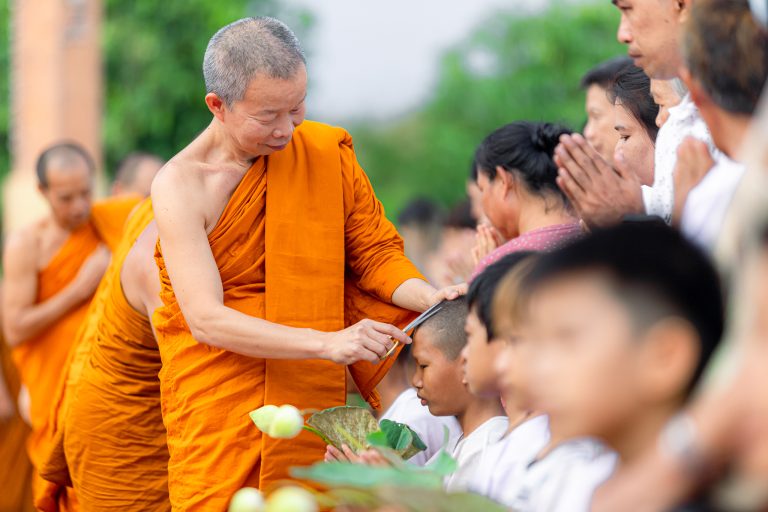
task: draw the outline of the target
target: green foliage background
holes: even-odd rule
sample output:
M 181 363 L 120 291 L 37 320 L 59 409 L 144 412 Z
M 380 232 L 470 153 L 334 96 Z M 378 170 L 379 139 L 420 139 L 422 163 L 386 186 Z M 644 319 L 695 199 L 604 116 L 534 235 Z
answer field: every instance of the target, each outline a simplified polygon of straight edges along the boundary
M 444 55 L 433 99 L 419 111 L 398 122 L 381 127 L 361 123 L 353 127 L 358 155 L 375 185 L 377 193 L 390 211 L 396 211 L 407 201 L 416 196 L 426 196 L 448 205 L 464 197 L 465 186 L 474 149 L 485 136 L 502 125 L 517 120 L 550 121 L 563 122 L 574 129 L 581 129 L 585 121 L 583 92 L 579 87 L 580 78 L 588 69 L 605 59 L 622 54 L 625 50 L 615 39 L 619 13 L 606 1 L 581 5 L 558 2 L 541 13 L 521 18 L 514 14 L 497 15 L 478 27 L 472 36 Z M 491 63 L 490 70 L 473 71 L 472 55 L 482 55 L 482 61 Z
M 443 55 L 437 84 L 430 100 L 416 111 L 388 123 L 359 121 L 348 127 L 354 136 L 359 157 L 387 208 L 395 212 L 413 196 L 429 196 L 448 206 L 462 197 L 473 149 L 485 135 L 501 125 L 519 119 L 561 121 L 579 129 L 583 122 L 583 92 L 578 89 L 579 78 L 590 66 L 624 51 L 614 38 L 619 14 L 603 0 L 585 4 L 555 2 L 554 6 L 534 15 L 509 13 L 494 16 L 476 28 L 471 36 Z M 244 15 L 277 15 L 294 27 L 301 36 L 311 29 L 312 19 L 308 14 L 282 8 L 277 0 L 234 0 L 211 2 L 204 0 L 133 1 L 105 0 L 104 42 L 105 90 L 104 145 L 108 171 L 125 154 L 137 148 L 170 157 L 206 126 L 210 117 L 201 99 L 204 91 L 200 66 L 207 39 L 221 26 Z M 0 0 L 0 131 L 0 174 L 8 171 L 9 95 L 9 0 Z

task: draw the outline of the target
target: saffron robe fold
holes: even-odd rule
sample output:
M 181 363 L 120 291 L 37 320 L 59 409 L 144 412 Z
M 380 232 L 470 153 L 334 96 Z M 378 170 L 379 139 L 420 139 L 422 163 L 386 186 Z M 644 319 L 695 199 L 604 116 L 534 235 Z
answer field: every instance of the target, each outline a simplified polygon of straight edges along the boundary
M 28 453 L 34 467 L 38 469 L 46 453 L 46 425 L 67 358 L 81 324 L 85 317 L 90 302 L 86 301 L 68 312 L 38 335 L 12 348 L 13 360 L 19 371 L 21 382 L 28 388 L 30 399 L 30 418 L 32 430 L 27 443 Z M 37 303 L 44 302 L 64 289 L 77 275 L 81 266 L 96 248 L 103 243 L 112 251 L 122 236 L 122 229 L 128 215 L 138 202 L 136 198 L 108 199 L 93 205 L 89 221 L 74 231 L 48 264 L 38 275 Z M 43 485 L 43 481 L 35 477 L 35 491 L 36 497 Z
M 148 318 L 133 309 L 125 298 L 121 284 L 121 273 L 124 261 L 138 237 L 153 219 L 151 203 L 145 200 L 127 222 L 123 239 L 113 254 L 111 263 L 88 313 L 88 320 L 81 330 L 70 363 L 69 374 L 60 391 L 60 400 L 53 434 L 54 445 L 40 474 L 62 487 L 72 485 L 82 510 L 161 511 L 170 509 L 167 488 L 167 470 L 168 454 L 160 409 L 159 379 L 160 358 Z M 46 511 L 55 500 L 48 500 L 49 505 L 37 503 Z
M 412 313 L 390 305 L 392 293 L 404 280 L 423 277 L 404 256 L 402 241 L 385 214 L 355 156 L 350 136 L 343 130 L 307 121 L 295 130 L 291 143 L 282 151 L 256 161 L 238 186 L 208 239 L 223 282 L 225 305 L 250 315 L 285 325 L 328 331 L 337 331 L 365 317 L 400 325 L 414 317 Z M 264 489 L 289 475 L 289 467 L 307 465 L 322 459 L 325 447 L 320 439 L 306 432 L 291 440 L 276 440 L 261 435 L 248 418 L 248 412 L 266 404 L 292 404 L 301 409 L 321 409 L 345 404 L 346 394 L 345 366 L 322 360 L 285 360 L 250 358 L 198 343 L 191 334 L 177 303 L 159 245 L 156 256 L 161 276 L 163 306 L 156 310 L 153 319 L 162 360 L 160 376 L 163 414 L 169 449 L 169 490 L 173 510 L 225 510 L 234 491 L 247 485 Z M 350 370 L 362 394 L 375 405 L 378 400 L 375 387 L 392 362 L 394 358 L 379 364 L 359 363 Z

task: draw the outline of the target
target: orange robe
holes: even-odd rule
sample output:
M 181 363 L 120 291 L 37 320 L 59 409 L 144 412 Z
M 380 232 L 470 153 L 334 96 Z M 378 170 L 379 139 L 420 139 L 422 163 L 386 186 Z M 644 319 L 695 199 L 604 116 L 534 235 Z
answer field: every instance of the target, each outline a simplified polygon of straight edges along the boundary
M 30 397 L 30 416 L 32 431 L 27 442 L 28 453 L 34 467 L 39 467 L 46 452 L 46 425 L 67 358 L 81 324 L 85 318 L 88 307 L 87 301 L 63 316 L 55 323 L 33 338 L 25 341 L 12 349 L 12 358 L 19 371 L 21 382 L 27 387 Z M 111 251 L 115 248 L 122 235 L 123 226 L 128 215 L 137 203 L 137 198 L 112 199 L 94 204 L 89 222 L 74 231 L 46 267 L 39 272 L 37 301 L 42 302 L 57 294 L 75 278 L 81 266 L 94 250 L 103 242 Z M 45 482 L 35 477 L 35 494 L 40 493 Z
M 388 304 L 395 289 L 408 278 L 422 278 L 418 271 L 403 255 L 402 241 L 385 214 L 355 156 L 350 137 L 344 130 L 306 121 L 295 132 L 291 144 L 283 151 L 256 161 L 238 186 L 208 239 L 223 282 L 225 305 L 247 314 L 286 325 L 336 332 L 364 316 L 401 325 L 414 315 Z M 345 366 L 322 360 L 285 360 L 250 358 L 199 343 L 192 336 L 176 300 L 162 256 L 160 244 L 156 257 L 160 270 L 164 305 L 156 310 L 153 318 L 163 365 L 160 374 L 163 416 L 167 431 L 169 453 L 169 493 L 174 510 L 224 511 L 233 493 L 246 484 L 263 489 L 289 476 L 289 468 L 322 460 L 325 447 L 320 439 L 306 432 L 291 440 L 277 440 L 262 436 L 249 419 L 248 412 L 265 404 L 292 404 L 302 409 L 321 409 L 345 404 L 346 392 Z M 355 364 L 351 371 L 364 397 L 376 405 L 377 397 L 374 387 L 392 363 L 392 358 L 383 364 Z
M 63 486 L 73 486 L 80 507 L 84 510 L 158 511 L 170 510 L 167 487 L 168 453 L 160 408 L 159 380 L 160 358 L 148 318 L 133 309 L 125 299 L 120 281 L 123 263 L 138 237 L 153 219 L 151 203 L 146 199 L 127 222 L 122 241 L 113 254 L 111 263 L 88 312 L 88 320 L 78 335 L 77 345 L 70 360 L 69 374 L 61 389 L 52 436 L 54 440 L 49 456 L 41 470 L 43 477 L 59 485 L 59 492 Z M 53 498 L 36 503 L 42 510 L 56 510 L 56 491 L 48 493 Z
M 32 467 L 24 445 L 30 431 L 29 427 L 17 413 L 5 420 L 0 420 L 0 491 L 0 512 L 30 512 L 34 511 L 31 483 Z M 0 382 L 0 386 L 5 384 L 12 398 L 18 396 L 19 388 L 19 381 L 17 371 L 11 361 L 10 352 L 4 342 L 0 339 L 0 364 L 5 382 Z

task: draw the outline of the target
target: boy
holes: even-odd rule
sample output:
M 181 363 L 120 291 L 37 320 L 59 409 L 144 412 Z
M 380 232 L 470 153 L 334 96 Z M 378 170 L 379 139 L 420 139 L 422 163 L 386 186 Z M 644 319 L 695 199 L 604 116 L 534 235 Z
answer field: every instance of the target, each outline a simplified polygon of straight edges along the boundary
M 438 312 L 419 326 L 413 334 L 412 354 L 416 362 L 416 369 L 412 382 L 422 406 L 426 406 L 434 416 L 454 416 L 462 429 L 461 437 L 449 443 L 445 450 L 458 461 L 459 471 L 477 453 L 499 440 L 506 431 L 508 423 L 498 397 L 476 397 L 469 392 L 465 383 L 463 373 L 464 362 L 461 354 L 466 342 L 464 328 L 467 315 L 467 301 L 462 297 L 452 301 L 444 301 Z M 382 460 L 375 451 L 368 451 L 357 457 L 346 445 L 342 453 L 329 445 L 325 460 L 348 460 L 373 464 L 382 464 Z M 446 478 L 445 487 L 449 490 L 461 489 L 460 483 L 452 475 Z
M 470 390 L 474 395 L 501 397 L 508 417 L 508 429 L 500 440 L 478 454 L 458 471 L 455 478 L 464 480 L 466 489 L 498 501 L 501 497 L 501 490 L 506 487 L 508 476 L 521 461 L 526 459 L 526 453 L 536 454 L 549 442 L 549 434 L 546 418 L 539 413 L 532 411 L 522 390 L 518 384 L 520 375 L 504 366 L 503 376 L 496 372 L 498 363 L 507 352 L 504 341 L 494 335 L 496 326 L 492 322 L 492 312 L 493 298 L 499 284 L 507 274 L 523 275 L 529 270 L 534 258 L 533 253 L 523 252 L 508 255 L 487 268 L 472 281 L 467 296 L 469 310 L 465 327 L 468 341 L 463 353 L 466 360 L 465 375 Z
M 718 277 L 709 261 L 678 233 L 660 223 L 646 221 L 621 225 L 595 234 L 540 259 L 525 284 L 530 293 L 530 318 L 533 336 L 533 348 L 530 363 L 531 386 L 537 407 L 548 413 L 553 433 L 566 438 L 592 436 L 603 441 L 617 452 L 621 464 L 632 463 L 642 454 L 655 448 L 664 427 L 684 404 L 693 390 L 723 332 L 723 306 Z M 555 499 L 553 493 L 571 500 L 568 510 L 587 509 L 591 496 L 565 494 L 554 486 L 530 483 L 528 501 Z M 577 479 L 600 476 L 593 472 L 573 476 Z M 551 454 L 538 460 L 533 466 L 546 464 Z
M 380 416 L 379 420 L 387 419 L 407 425 L 417 433 L 428 448 L 408 459 L 411 463 L 422 466 L 443 447 L 445 428 L 449 433 L 449 442 L 456 442 L 461 435 L 461 427 L 454 416 L 434 416 L 426 408 L 421 405 L 416 389 L 411 386 L 411 381 L 415 371 L 415 363 L 411 355 L 411 345 L 404 345 L 396 361 L 377 388 L 382 396 L 382 404 L 386 406 L 386 411 Z

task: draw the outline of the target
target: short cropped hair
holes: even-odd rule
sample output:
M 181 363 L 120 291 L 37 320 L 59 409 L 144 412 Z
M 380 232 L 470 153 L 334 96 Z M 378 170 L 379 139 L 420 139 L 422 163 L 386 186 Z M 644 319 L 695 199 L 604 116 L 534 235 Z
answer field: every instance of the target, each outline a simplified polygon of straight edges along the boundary
M 203 73 L 207 93 L 216 93 L 228 107 L 242 99 L 249 84 L 257 74 L 262 73 L 271 78 L 284 79 L 291 79 L 300 67 L 306 63 L 305 55 L 298 39 L 288 26 L 276 19 L 268 17 L 250 17 L 238 20 L 222 28 L 213 35 L 208 44 L 203 60 Z
M 492 311 L 493 305 L 493 300 L 497 287 L 506 274 L 522 262 L 529 259 L 535 253 L 528 251 L 520 251 L 505 256 L 495 263 L 487 267 L 471 281 L 466 297 L 468 308 L 476 313 L 478 318 L 485 328 L 488 336 L 488 341 L 494 338 L 497 331 L 494 327 Z
M 753 17 L 748 0 L 697 0 L 693 5 L 690 18 L 685 29 L 683 40 L 683 51 L 688 69 L 693 76 L 717 105 L 726 111 L 737 114 L 753 115 L 765 86 L 768 75 L 768 31 Z
M 679 317 L 689 322 L 697 333 L 700 346 L 699 359 L 690 382 L 689 392 L 695 387 L 722 336 L 724 328 L 724 306 L 719 277 L 709 258 L 678 232 L 659 221 L 647 220 L 627 222 L 611 228 L 599 230 L 556 251 L 541 256 L 523 283 L 530 293 L 556 279 L 582 273 L 594 273 L 605 278 L 625 306 L 638 329 L 645 330 L 660 320 L 669 316 Z
M 465 326 L 468 311 L 466 299 L 462 296 L 454 300 L 442 302 L 438 312 L 426 320 L 413 334 L 423 329 L 432 333 L 435 345 L 439 348 L 448 360 L 455 361 L 459 356 L 467 341 Z
M 93 159 L 86 149 L 81 145 L 75 142 L 67 141 L 54 144 L 43 150 L 39 156 L 36 163 L 36 173 L 39 185 L 43 188 L 49 187 L 48 172 L 48 168 L 51 160 L 58 158 L 64 159 L 69 162 L 80 160 L 84 162 L 92 175 L 95 171 L 95 164 Z

